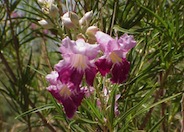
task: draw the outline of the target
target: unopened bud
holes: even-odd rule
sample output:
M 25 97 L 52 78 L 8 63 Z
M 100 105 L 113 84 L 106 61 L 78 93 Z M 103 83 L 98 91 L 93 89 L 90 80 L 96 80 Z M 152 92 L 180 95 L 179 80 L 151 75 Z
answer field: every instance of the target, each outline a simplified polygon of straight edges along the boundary
M 79 18 L 77 14 L 73 12 L 70 12 L 69 16 L 70 14 L 70 18 L 73 24 L 77 26 L 78 24 L 79 26 Z
M 45 4 L 45 0 L 37 0 L 38 4 L 40 5 L 44 5 Z
M 90 11 L 86 13 L 85 14 L 79 21 L 80 25 L 84 25 L 84 26 L 88 24 L 91 20 L 93 15 L 93 13 L 94 12 Z
M 53 28 L 53 25 L 47 21 L 43 19 L 37 22 L 42 26 L 42 27 L 46 29 L 50 29 Z
M 96 38 L 95 35 L 98 30 L 99 32 L 99 29 L 95 26 L 91 26 L 89 27 L 88 27 L 86 31 L 86 35 L 88 36 L 88 42 L 91 43 L 95 43 L 96 42 Z
M 86 21 L 90 21 L 91 20 L 93 15 L 93 11 L 88 11 L 90 12 L 85 13 L 84 18 L 85 16 Z
M 77 35 L 77 39 L 81 39 L 86 40 L 85 36 L 84 35 L 80 33 L 80 34 Z
M 75 27 L 75 26 L 71 20 L 69 14 L 69 12 L 66 12 L 61 18 L 64 26 L 70 29 Z
M 95 26 L 91 26 L 89 27 L 88 27 L 86 31 L 86 35 L 90 36 L 94 36 L 95 37 L 96 32 L 100 30 Z
M 77 14 L 73 12 L 69 12 L 65 13 L 62 17 L 62 20 L 65 27 L 69 28 L 69 29 L 77 27 L 79 24 L 79 19 Z
M 56 5 L 52 4 L 51 5 L 49 11 L 49 15 L 54 18 L 56 18 L 58 15 L 59 10 L 58 9 Z

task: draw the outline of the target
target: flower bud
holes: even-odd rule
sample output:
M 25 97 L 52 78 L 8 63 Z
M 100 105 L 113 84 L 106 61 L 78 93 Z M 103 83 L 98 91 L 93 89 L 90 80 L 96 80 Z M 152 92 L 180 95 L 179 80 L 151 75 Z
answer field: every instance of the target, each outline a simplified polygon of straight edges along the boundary
M 69 28 L 69 29 L 77 27 L 79 24 L 79 19 L 77 14 L 73 12 L 69 12 L 65 13 L 62 17 L 62 20 L 65 27 Z
M 50 29 L 53 28 L 53 25 L 49 22 L 43 19 L 37 22 L 42 26 L 42 27 L 46 29 Z
M 40 6 L 50 5 L 55 2 L 53 1 L 55 0 L 37 0 L 38 4 L 42 5 Z
M 38 4 L 40 5 L 44 5 L 45 4 L 45 0 L 37 0 Z
M 95 26 L 91 26 L 89 27 L 88 27 L 86 31 L 86 35 L 90 36 L 94 36 L 95 37 L 96 32 L 100 30 Z
M 95 26 L 91 26 L 89 27 L 88 27 L 86 31 L 86 36 L 87 34 L 89 43 L 95 43 L 96 42 L 96 38 L 95 35 L 98 30 L 99 32 L 99 29 Z
M 79 18 L 77 14 L 73 12 L 70 12 L 69 16 L 70 14 L 70 18 L 73 24 L 77 26 L 78 24 L 79 26 Z
M 71 20 L 69 14 L 69 12 L 66 12 L 61 18 L 64 26 L 70 29 L 75 27 L 75 26 Z
M 81 39 L 86 40 L 85 36 L 81 33 L 77 35 L 77 39 Z
M 56 5 L 52 4 L 51 5 L 49 11 L 49 15 L 54 18 L 56 18 L 58 15 L 59 10 L 58 9 Z
M 84 26 L 88 24 L 91 20 L 93 15 L 93 13 L 94 12 L 90 11 L 86 13 L 85 14 L 79 21 L 80 25 L 83 25 Z
M 84 18 L 87 20 L 85 21 L 90 21 L 91 20 L 93 15 L 93 11 L 88 11 L 90 12 L 85 13 Z

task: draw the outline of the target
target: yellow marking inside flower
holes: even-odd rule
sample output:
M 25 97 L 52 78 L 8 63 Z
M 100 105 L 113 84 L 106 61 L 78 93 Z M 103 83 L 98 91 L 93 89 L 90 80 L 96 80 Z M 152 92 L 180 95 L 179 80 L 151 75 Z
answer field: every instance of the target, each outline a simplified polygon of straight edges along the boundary
M 73 61 L 71 63 L 73 67 L 77 68 L 78 69 L 82 70 L 86 69 L 87 65 L 87 57 L 83 55 L 79 54 L 77 54 L 73 56 L 71 61 Z
M 117 63 L 122 61 L 122 59 L 114 52 L 112 52 L 109 56 L 113 63 Z
M 61 89 L 60 91 L 60 95 L 65 97 L 69 97 L 71 95 L 71 91 L 69 89 L 67 85 L 64 85 Z

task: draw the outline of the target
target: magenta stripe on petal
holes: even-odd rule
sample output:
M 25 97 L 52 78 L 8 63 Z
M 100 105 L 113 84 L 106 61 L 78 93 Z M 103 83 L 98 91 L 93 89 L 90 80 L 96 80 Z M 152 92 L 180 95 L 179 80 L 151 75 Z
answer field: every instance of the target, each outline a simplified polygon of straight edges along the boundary
M 130 63 L 124 58 L 123 58 L 121 63 L 118 63 L 114 64 L 113 69 L 112 67 L 111 74 L 112 76 L 111 81 L 114 83 L 123 83 L 127 78 L 129 71 L 130 67 Z
M 75 68 L 73 68 L 71 74 L 71 78 L 70 76 L 71 80 L 71 81 L 75 86 L 79 86 L 82 80 L 84 73 L 83 71 L 80 71 Z
M 52 95 L 53 96 L 59 101 L 61 96 L 60 97 L 59 91 L 60 91 L 56 85 L 49 85 L 51 86 L 47 87 L 47 89 Z
M 68 67 L 64 67 L 66 68 L 61 69 L 59 73 L 59 80 L 63 83 L 65 84 L 69 82 L 70 80 L 71 73 L 71 69 Z
M 94 67 L 89 67 L 91 68 L 87 68 L 85 71 L 85 75 L 87 84 L 91 86 L 93 86 L 93 82 L 96 74 L 97 73 L 97 69 Z
M 58 102 L 64 106 L 64 109 L 66 114 L 68 118 L 72 118 L 77 110 L 78 106 L 80 106 L 81 103 L 83 98 L 84 98 L 85 92 L 85 90 L 81 90 L 78 86 L 74 88 L 72 84 L 61 84 L 59 85 L 50 85 L 47 89 Z M 69 93 L 68 94 L 67 92 L 71 92 Z M 63 93 L 64 92 L 65 92 L 67 93 Z M 62 91 L 63 90 L 65 91 Z M 68 90 L 70 91 L 67 91 Z
M 77 110 L 78 106 L 80 106 L 81 103 L 83 98 L 84 98 L 85 93 L 83 92 L 85 91 L 77 91 L 79 92 L 74 91 L 70 97 L 66 98 L 62 98 L 62 99 L 61 101 L 64 107 L 66 114 L 68 118 L 72 118 Z
M 112 66 L 112 62 L 109 62 L 105 59 L 100 59 L 96 61 L 95 64 L 97 67 L 102 76 L 104 76 L 108 73 L 109 73 Z
M 62 101 L 61 101 L 64 107 L 65 112 L 68 118 L 72 118 L 77 110 L 77 107 L 79 106 L 76 106 L 72 99 L 73 98 L 66 98 L 64 99 L 63 97 Z
M 82 99 L 83 99 L 85 94 L 84 90 L 81 90 L 71 95 L 71 97 L 74 103 L 77 107 L 81 105 Z

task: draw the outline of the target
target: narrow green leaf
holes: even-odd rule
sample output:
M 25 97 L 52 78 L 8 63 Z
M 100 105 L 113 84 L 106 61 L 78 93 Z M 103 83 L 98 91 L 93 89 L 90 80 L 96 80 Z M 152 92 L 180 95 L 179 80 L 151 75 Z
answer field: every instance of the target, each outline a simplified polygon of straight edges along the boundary
M 9 93 L 5 90 L 2 88 L 0 88 L 0 94 L 1 92 L 7 94 L 5 95 L 9 95 Z
M 27 65 L 27 67 L 29 67 L 38 73 L 43 76 L 46 76 L 46 73 L 44 73 L 38 70 L 31 66 Z
M 134 116 L 139 115 L 144 112 L 158 105 L 170 100 L 182 94 L 183 93 L 178 93 L 174 95 L 167 98 L 161 100 L 155 103 L 148 107 L 137 112 Z
M 121 32 L 131 34 L 138 34 L 140 32 L 138 32 L 133 29 L 127 29 L 123 28 L 118 25 L 114 25 L 113 29 L 114 29 Z
M 168 28 L 168 27 L 165 21 L 158 15 L 146 7 L 142 5 L 139 3 L 139 6 L 154 16 L 163 24 L 166 29 Z
M 81 128 L 77 125 L 72 126 L 78 131 L 76 132 L 87 132 Z
M 155 90 L 155 88 L 152 88 L 145 96 L 141 101 L 127 111 L 121 115 L 118 119 L 114 121 L 114 125 L 115 127 L 118 123 L 119 122 L 120 122 L 125 119 L 128 115 L 133 114 L 136 110 L 137 112 L 137 109 L 141 107 L 143 103 L 144 103 L 148 100 Z
M 128 119 L 125 125 L 120 131 L 122 131 L 126 130 L 127 127 L 131 120 L 142 113 L 158 105 L 163 103 L 164 102 L 168 101 L 182 94 L 183 93 L 178 93 L 174 95 L 164 99 L 160 101 L 155 103 L 148 107 L 136 112 L 135 116 L 134 114 L 129 120 Z
M 93 113 L 90 114 L 94 114 L 98 119 L 101 124 L 103 124 L 102 116 L 100 111 L 98 111 L 100 110 L 96 108 L 92 102 L 86 99 L 85 101 L 88 105 L 88 106 L 92 111 Z
M 111 102 L 107 102 L 111 105 L 110 114 L 110 122 L 112 125 L 113 127 L 113 123 L 115 118 L 115 111 L 114 110 L 115 106 L 116 96 L 118 85 L 116 85 L 113 89 L 111 93 L 109 101 Z
M 21 114 L 15 117 L 15 119 L 17 119 L 27 115 L 30 114 L 42 111 L 47 109 L 51 109 L 56 107 L 52 104 L 48 104 L 43 106 L 42 106 L 32 109 Z
M 162 122 L 165 118 L 166 117 L 168 116 L 166 115 L 160 119 L 149 131 L 150 132 L 155 132 L 157 130 L 155 130 Z
M 83 124 L 81 123 L 94 124 L 98 124 L 98 122 L 87 119 L 83 118 L 78 118 L 80 119 L 76 119 L 71 122 L 70 122 L 69 126 L 71 126 L 78 123 Z

